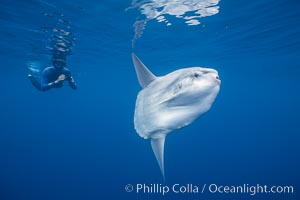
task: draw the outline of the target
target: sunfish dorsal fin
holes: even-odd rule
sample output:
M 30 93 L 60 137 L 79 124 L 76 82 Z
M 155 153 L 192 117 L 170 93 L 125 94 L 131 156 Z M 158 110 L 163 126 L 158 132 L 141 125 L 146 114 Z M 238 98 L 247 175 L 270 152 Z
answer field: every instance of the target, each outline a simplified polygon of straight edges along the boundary
M 165 135 L 159 138 L 151 139 L 151 143 L 152 149 L 154 153 L 161 170 L 163 177 L 165 180 L 164 169 L 164 147 L 165 139 Z
M 141 61 L 133 52 L 132 54 L 132 58 L 139 83 L 143 89 L 144 88 L 148 86 L 155 78 L 156 80 L 156 76 L 151 73 L 151 72 Z

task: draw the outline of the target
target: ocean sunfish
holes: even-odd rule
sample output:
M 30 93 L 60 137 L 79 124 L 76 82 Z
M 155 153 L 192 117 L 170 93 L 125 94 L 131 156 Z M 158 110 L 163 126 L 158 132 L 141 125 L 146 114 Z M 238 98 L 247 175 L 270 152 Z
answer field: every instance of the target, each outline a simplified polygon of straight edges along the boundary
M 141 61 L 135 54 L 132 54 L 133 61 L 138 80 L 142 88 L 137 97 L 134 116 L 134 125 L 135 129 L 140 136 L 145 139 L 151 139 L 151 146 L 160 167 L 163 176 L 164 178 L 164 145 L 166 135 L 174 130 L 182 128 L 190 124 L 196 119 L 210 109 L 220 89 L 221 82 L 217 71 L 209 68 L 195 67 L 179 69 L 164 76 L 156 77 Z

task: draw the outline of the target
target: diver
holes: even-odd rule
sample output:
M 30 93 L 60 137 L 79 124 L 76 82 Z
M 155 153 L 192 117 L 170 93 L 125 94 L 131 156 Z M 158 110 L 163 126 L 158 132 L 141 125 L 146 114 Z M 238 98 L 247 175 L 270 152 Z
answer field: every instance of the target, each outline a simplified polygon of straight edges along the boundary
M 58 54 L 57 52 L 53 54 L 52 61 L 53 66 L 45 68 L 42 72 L 41 76 L 40 77 L 36 77 L 32 74 L 30 73 L 29 72 L 28 77 L 32 84 L 35 88 L 41 91 L 46 91 L 52 88 L 60 88 L 64 85 L 63 84 L 64 81 L 68 81 L 71 88 L 75 90 L 77 87 L 69 69 L 65 68 L 66 64 L 66 55 L 59 52 Z

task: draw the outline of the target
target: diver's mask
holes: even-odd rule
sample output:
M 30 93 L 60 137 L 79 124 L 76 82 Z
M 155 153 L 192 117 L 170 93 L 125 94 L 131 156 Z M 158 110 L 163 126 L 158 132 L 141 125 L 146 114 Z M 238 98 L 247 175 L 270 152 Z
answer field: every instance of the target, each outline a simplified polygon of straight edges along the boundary
M 52 61 L 54 67 L 58 68 L 62 68 L 66 66 L 66 60 L 65 59 L 53 58 Z

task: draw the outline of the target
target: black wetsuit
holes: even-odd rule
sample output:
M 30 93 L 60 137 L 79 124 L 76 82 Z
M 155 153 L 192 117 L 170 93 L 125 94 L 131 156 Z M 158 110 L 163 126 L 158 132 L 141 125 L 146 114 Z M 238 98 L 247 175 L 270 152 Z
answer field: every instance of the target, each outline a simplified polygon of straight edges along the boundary
M 77 87 L 72 76 L 71 75 L 70 71 L 66 68 L 58 68 L 51 66 L 53 67 L 48 67 L 44 69 L 42 73 L 40 82 L 38 81 L 36 77 L 30 76 L 29 77 L 32 83 L 37 89 L 42 91 L 46 91 L 52 88 L 59 88 L 63 86 L 63 81 L 55 82 L 58 78 L 59 76 L 63 74 L 66 78 L 64 79 L 68 81 L 71 88 L 73 89 L 77 89 Z

